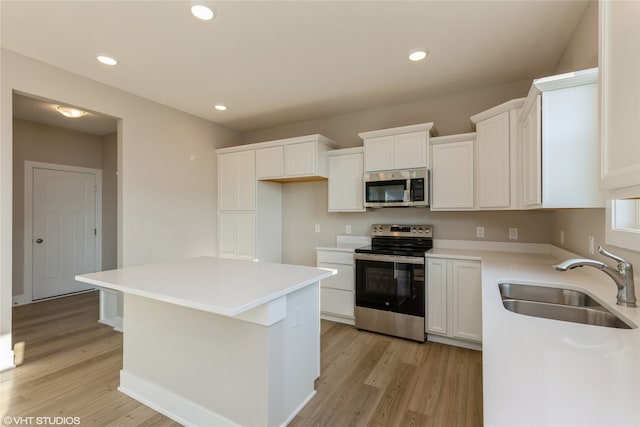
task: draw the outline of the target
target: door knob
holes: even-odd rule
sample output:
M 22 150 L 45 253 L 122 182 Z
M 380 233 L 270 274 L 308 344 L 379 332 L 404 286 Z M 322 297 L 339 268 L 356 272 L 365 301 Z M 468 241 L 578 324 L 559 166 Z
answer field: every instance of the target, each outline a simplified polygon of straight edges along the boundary
M 43 243 L 43 239 L 39 238 L 37 240 L 36 238 L 36 243 L 40 244 Z

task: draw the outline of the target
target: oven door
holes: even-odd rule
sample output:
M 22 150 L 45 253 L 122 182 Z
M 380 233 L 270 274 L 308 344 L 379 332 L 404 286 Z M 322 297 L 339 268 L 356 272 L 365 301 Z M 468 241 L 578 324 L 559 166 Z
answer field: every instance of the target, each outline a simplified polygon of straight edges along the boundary
M 425 263 L 423 257 L 413 257 L 355 253 L 356 269 L 356 306 L 401 313 L 415 316 L 424 317 L 425 313 Z

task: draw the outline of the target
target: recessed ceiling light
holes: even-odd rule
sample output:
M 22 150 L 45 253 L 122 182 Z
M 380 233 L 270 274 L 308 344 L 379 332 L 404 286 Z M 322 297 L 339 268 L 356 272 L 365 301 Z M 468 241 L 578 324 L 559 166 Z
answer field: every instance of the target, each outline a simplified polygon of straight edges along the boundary
M 71 118 L 78 118 L 83 116 L 87 114 L 85 111 L 80 110 L 70 107 L 58 106 L 57 109 L 58 112 L 66 117 Z
M 199 19 L 204 20 L 210 20 L 215 16 L 214 11 L 210 8 L 206 6 L 202 5 L 195 5 L 191 7 L 191 11 L 194 16 Z
M 119 62 L 117 60 L 111 57 L 104 55 L 98 55 L 97 58 L 98 61 L 106 65 L 115 65 Z
M 227 106 L 226 105 L 218 104 L 214 106 L 215 109 L 220 111 L 224 111 L 227 110 Z
M 412 61 L 420 61 L 426 58 L 427 54 L 427 50 L 418 50 L 411 52 L 409 55 L 409 59 Z

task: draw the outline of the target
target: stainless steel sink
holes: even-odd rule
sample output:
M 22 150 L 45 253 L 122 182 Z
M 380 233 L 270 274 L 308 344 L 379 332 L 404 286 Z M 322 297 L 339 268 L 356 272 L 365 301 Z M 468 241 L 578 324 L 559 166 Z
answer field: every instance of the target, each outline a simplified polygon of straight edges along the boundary
M 507 283 L 500 283 L 499 287 L 504 307 L 512 312 L 524 315 L 549 319 L 607 327 L 626 329 L 634 328 L 612 313 L 588 295 L 578 291 L 566 289 Z
M 499 286 L 501 295 L 503 299 L 512 299 L 533 301 L 583 307 L 602 307 L 600 304 L 588 295 L 578 291 L 560 288 L 555 288 L 520 284 L 500 283 Z

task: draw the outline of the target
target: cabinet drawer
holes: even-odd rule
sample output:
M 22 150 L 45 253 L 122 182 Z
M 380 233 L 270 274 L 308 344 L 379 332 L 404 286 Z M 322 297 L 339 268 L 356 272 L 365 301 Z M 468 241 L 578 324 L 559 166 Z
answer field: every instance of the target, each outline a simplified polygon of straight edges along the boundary
M 331 289 L 321 289 L 321 298 L 320 296 L 321 311 L 324 312 L 346 317 L 354 318 L 354 296 L 353 292 Z
M 328 263 L 350 265 L 354 265 L 354 254 L 351 252 L 329 251 L 317 250 L 317 263 Z
M 355 279 L 354 267 L 345 265 L 322 263 L 318 263 L 318 268 L 329 268 L 337 270 L 337 274 L 321 281 L 321 287 L 324 288 L 338 289 L 353 292 Z

